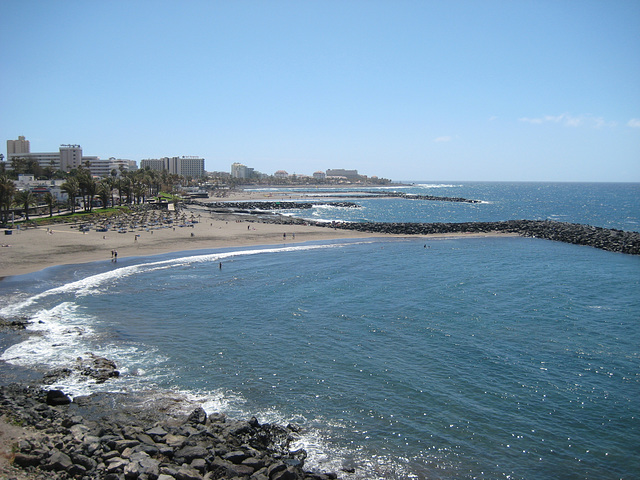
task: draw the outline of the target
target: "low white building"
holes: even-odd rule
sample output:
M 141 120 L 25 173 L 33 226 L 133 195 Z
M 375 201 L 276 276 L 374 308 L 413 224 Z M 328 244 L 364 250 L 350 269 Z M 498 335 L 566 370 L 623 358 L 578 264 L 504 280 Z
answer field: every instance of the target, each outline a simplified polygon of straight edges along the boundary
M 43 194 L 47 191 L 51 192 L 58 203 L 67 203 L 68 195 L 61 188 L 65 181 L 61 179 L 53 180 L 36 180 L 33 175 L 19 175 L 19 178 L 15 183 L 17 190 L 30 190 L 39 195 Z

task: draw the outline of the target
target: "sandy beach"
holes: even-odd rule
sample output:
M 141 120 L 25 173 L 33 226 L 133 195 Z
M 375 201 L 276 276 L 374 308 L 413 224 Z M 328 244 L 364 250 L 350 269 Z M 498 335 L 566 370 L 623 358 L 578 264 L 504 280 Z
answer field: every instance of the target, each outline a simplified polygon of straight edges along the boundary
M 180 217 L 197 220 L 191 226 L 168 225 L 158 226 L 128 225 L 125 233 L 111 229 L 105 232 L 96 231 L 95 225 L 85 231 L 79 228 L 83 223 L 72 224 L 64 223 L 25 229 L 13 228 L 10 236 L 5 234 L 4 229 L 0 229 L 0 278 L 31 273 L 56 265 L 85 263 L 112 259 L 112 252 L 117 252 L 117 259 L 193 250 L 260 245 L 274 245 L 291 244 L 312 241 L 327 241 L 344 239 L 403 236 L 378 233 L 370 233 L 310 225 L 288 225 L 273 223 L 263 223 L 258 217 L 249 215 L 215 214 L 202 205 L 189 205 L 180 209 Z M 276 191 L 270 192 L 257 192 L 235 191 L 222 198 L 213 197 L 200 203 L 224 201 L 291 201 L 309 199 L 306 193 Z M 457 236 L 460 234 L 437 234 L 428 236 L 441 237 Z M 476 236 L 501 235 L 505 233 L 483 233 Z M 314 196 L 317 200 L 329 200 L 329 198 Z
M 128 229 L 126 233 L 116 231 L 98 232 L 93 228 L 83 233 L 76 225 L 62 224 L 47 227 L 13 230 L 11 235 L 6 235 L 0 229 L 0 277 L 4 277 L 35 272 L 51 266 L 66 264 L 75 264 L 112 259 L 112 251 L 117 251 L 118 259 L 200 249 L 258 245 L 289 244 L 311 241 L 380 236 L 347 230 L 337 230 L 317 226 L 285 225 L 262 223 L 253 218 L 241 220 L 231 216 L 225 218 L 218 215 L 214 217 L 203 207 L 190 207 L 186 213 L 188 217 L 193 213 L 199 222 L 187 227 L 142 228 Z

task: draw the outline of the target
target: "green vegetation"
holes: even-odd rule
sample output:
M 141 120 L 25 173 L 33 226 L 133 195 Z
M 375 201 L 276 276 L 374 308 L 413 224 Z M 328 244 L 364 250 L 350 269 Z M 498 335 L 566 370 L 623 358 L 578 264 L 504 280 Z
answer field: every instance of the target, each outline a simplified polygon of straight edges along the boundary
M 32 164 L 22 164 L 18 162 L 14 165 L 19 168 L 13 171 L 0 174 L 0 225 L 6 225 L 12 221 L 16 213 L 24 218 L 25 223 L 30 221 L 30 215 L 49 213 L 49 217 L 54 218 L 54 208 L 68 209 L 73 216 L 79 207 L 85 213 L 92 213 L 97 208 L 102 213 L 107 213 L 109 207 L 142 204 L 155 197 L 173 204 L 183 199 L 175 194 L 175 189 L 188 184 L 187 179 L 178 175 L 155 171 L 148 168 L 131 171 L 112 171 L 110 175 L 99 179 L 92 176 L 88 168 L 83 167 L 67 172 L 58 171 L 51 175 L 45 175 Z M 37 195 L 30 190 L 18 190 L 14 181 L 19 173 L 34 174 L 41 180 L 54 178 L 65 179 L 60 187 L 69 199 L 66 205 L 59 205 L 50 191 Z M 69 220 L 69 214 L 63 213 L 60 217 Z M 43 220 L 37 219 L 38 224 Z

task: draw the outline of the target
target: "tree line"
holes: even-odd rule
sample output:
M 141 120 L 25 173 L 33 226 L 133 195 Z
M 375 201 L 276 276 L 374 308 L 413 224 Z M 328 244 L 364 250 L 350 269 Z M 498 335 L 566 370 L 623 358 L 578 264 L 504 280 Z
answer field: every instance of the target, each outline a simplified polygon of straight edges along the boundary
M 61 172 L 56 175 L 62 175 L 65 180 L 60 189 L 68 195 L 67 203 L 71 213 L 75 213 L 78 206 L 78 199 L 81 198 L 80 206 L 87 212 L 92 212 L 95 200 L 99 199 L 103 207 L 144 203 L 149 198 L 158 196 L 160 192 L 173 193 L 176 186 L 185 184 L 187 180 L 182 176 L 165 172 L 154 171 L 148 168 L 131 171 L 112 171 L 111 175 L 98 179 L 94 178 L 88 169 L 81 167 L 68 173 Z M 6 173 L 1 173 L 0 178 L 0 224 L 6 224 L 10 221 L 11 213 L 14 208 L 21 209 L 28 221 L 30 208 L 46 205 L 51 217 L 55 207 L 59 206 L 54 195 L 49 191 L 41 195 L 37 195 L 30 189 L 19 190 L 11 177 Z

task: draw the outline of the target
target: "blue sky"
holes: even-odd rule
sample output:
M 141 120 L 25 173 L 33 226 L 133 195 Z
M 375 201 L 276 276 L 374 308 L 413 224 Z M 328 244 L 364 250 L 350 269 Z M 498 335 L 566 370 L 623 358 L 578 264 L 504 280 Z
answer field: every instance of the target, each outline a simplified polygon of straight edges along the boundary
M 31 151 L 56 151 L 60 144 L 78 143 L 86 155 L 139 159 L 181 155 L 204 156 L 207 170 L 228 171 L 234 161 L 271 174 L 280 169 L 303 175 L 330 168 L 357 169 L 360 173 L 400 180 L 606 181 L 640 181 L 640 0 L 605 0 L 349 1 L 195 1 L 61 1 L 5 0 L 0 3 L 0 127 L 2 141 L 24 135 L 31 141 Z

